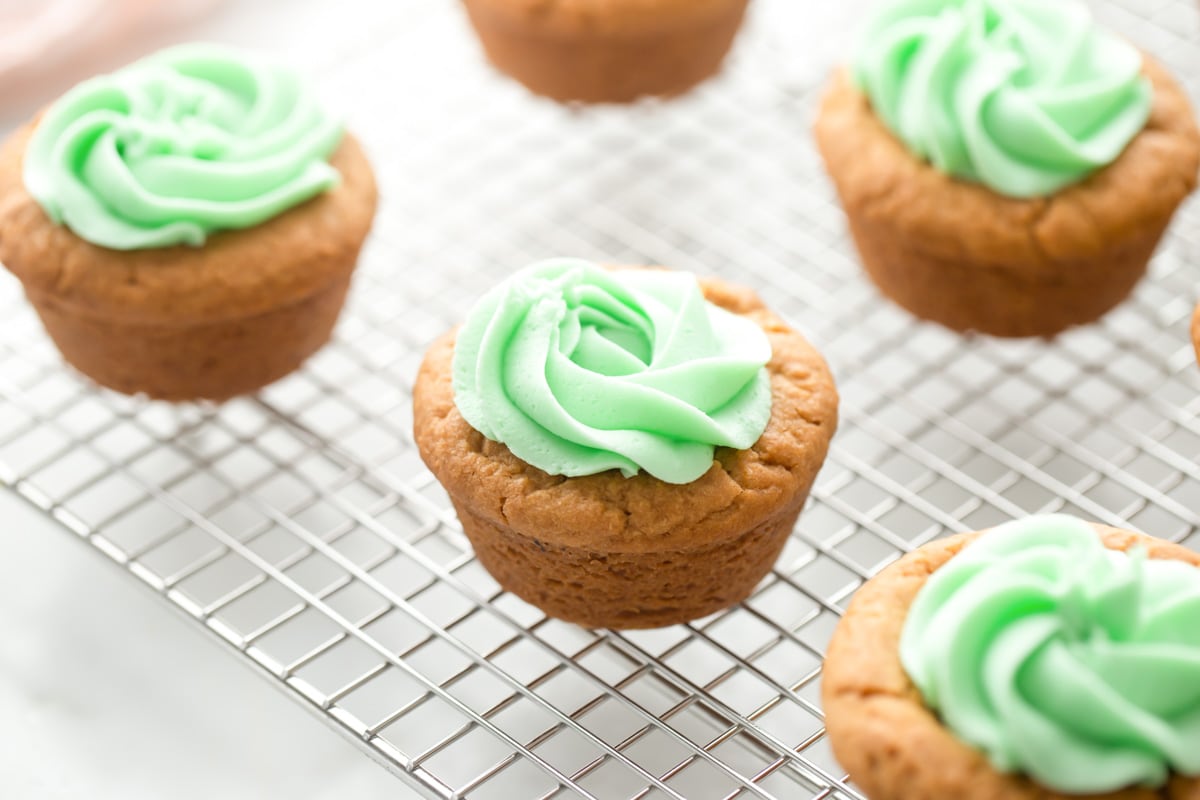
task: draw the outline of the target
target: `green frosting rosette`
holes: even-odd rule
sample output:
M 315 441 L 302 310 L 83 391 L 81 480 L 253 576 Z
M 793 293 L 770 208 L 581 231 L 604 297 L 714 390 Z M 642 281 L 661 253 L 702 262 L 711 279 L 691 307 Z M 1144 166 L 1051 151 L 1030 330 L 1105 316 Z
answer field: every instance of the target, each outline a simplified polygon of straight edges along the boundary
M 903 666 L 929 706 L 959 738 L 984 752 L 1000 772 L 1024 772 L 1046 787 L 1068 794 L 1106 793 L 1133 786 L 1161 787 L 1172 773 L 1200 776 L 1200 569 L 1180 561 L 1147 559 L 1137 548 L 1128 553 L 1107 549 L 1093 527 L 1070 516 L 1046 515 L 1005 524 L 981 536 L 934 573 L 911 605 L 899 649 Z
M 123 250 L 163 247 L 179 244 L 201 245 L 212 231 L 253 227 L 336 185 L 339 173 L 326 162 L 343 137 L 340 121 L 325 115 L 294 73 L 246 53 L 212 45 L 186 45 L 165 50 L 118 71 L 81 83 L 52 105 L 37 124 L 23 162 L 25 187 L 51 218 L 96 245 Z
M 535 264 L 519 272 L 479 300 L 458 335 L 452 364 L 455 404 L 466 421 L 488 438 L 506 444 L 516 456 L 552 475 L 583 476 L 617 468 L 628 478 L 642 470 L 668 483 L 683 484 L 697 479 L 712 467 L 715 446 L 749 449 L 766 429 L 771 409 L 771 388 L 766 368 L 772 345 L 756 323 L 707 302 L 694 275 L 653 269 L 609 271 L 590 262 L 562 259 Z
M 1097 27 L 1087 6 L 1078 0 L 887 0 L 872 18 L 854 64 L 855 83 L 867 94 L 877 115 L 914 153 L 947 174 L 984 184 L 1002 195 L 1023 198 L 1050 195 L 1114 161 L 1148 121 L 1152 102 L 1151 84 L 1142 74 L 1142 56 L 1132 45 Z

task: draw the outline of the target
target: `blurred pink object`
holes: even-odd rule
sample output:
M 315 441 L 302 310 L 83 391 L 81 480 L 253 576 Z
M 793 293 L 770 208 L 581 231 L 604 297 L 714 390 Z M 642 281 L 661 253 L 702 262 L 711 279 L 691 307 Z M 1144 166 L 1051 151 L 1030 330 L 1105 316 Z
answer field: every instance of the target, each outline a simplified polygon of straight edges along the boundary
M 44 104 L 70 85 L 94 73 L 112 68 L 135 58 L 164 43 L 164 39 L 218 4 L 222 0 L 0 0 L 0 118 L 26 114 L 31 107 Z

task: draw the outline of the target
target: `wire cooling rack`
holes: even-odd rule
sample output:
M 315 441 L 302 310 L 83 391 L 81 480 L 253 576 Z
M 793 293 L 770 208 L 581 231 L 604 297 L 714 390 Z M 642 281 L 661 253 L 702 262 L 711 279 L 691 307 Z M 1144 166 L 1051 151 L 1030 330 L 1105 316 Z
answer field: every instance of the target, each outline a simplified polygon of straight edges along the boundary
M 90 388 L 63 366 L 10 278 L 0 280 L 0 480 L 199 625 L 378 761 L 432 798 L 861 798 L 832 758 L 823 734 L 818 684 L 824 646 L 851 593 L 886 563 L 931 538 L 1031 512 L 1058 510 L 1200 546 L 1200 379 L 1187 332 L 1200 253 L 1200 206 L 1186 208 L 1136 296 L 1104 321 L 1047 343 L 962 338 L 916 321 L 881 299 L 862 277 L 808 134 L 814 103 L 864 4 L 758 0 L 726 75 L 677 102 L 575 111 L 533 99 L 486 69 L 458 5 L 444 0 L 406 0 L 377 23 L 359 20 L 317 66 L 328 93 L 353 108 L 352 123 L 372 151 L 385 197 L 338 339 L 298 374 L 254 397 L 218 407 L 153 404 Z M 776 569 L 745 604 L 692 624 L 645 632 L 588 631 L 550 619 L 499 588 L 474 559 L 443 492 L 420 463 L 411 440 L 410 385 L 426 344 L 461 318 L 475 297 L 513 268 L 556 253 L 715 272 L 756 287 L 825 352 L 840 382 L 843 424 L 808 508 Z M 1124 0 L 1099 6 L 1106 20 L 1171 66 L 1198 97 L 1200 15 L 1188 0 Z

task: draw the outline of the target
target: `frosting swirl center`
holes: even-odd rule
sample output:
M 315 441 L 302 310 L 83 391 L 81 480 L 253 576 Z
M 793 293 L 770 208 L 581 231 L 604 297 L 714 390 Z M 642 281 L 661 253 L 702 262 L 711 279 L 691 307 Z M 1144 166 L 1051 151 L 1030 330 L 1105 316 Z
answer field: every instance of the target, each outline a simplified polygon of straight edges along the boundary
M 1091 526 L 1070 516 L 1048 515 L 1005 524 L 980 537 L 933 574 L 912 604 L 899 647 L 902 663 L 927 704 L 961 740 L 984 751 L 994 766 L 1002 772 L 1023 771 L 1050 789 L 1073 794 L 1107 793 L 1131 786 L 1162 787 L 1172 773 L 1200 776 L 1200 569 L 1184 562 L 1146 559 L 1144 552 L 1109 551 Z
M 480 299 L 457 336 L 453 366 L 455 403 L 466 421 L 488 438 L 506 444 L 516 456 L 550 474 L 582 476 L 617 468 L 629 478 L 641 469 L 666 482 L 681 484 L 696 480 L 712 466 L 715 446 L 747 449 L 760 437 L 770 418 L 770 380 L 764 367 L 772 355 L 769 340 L 757 324 L 706 302 L 695 277 L 685 273 L 651 270 L 609 271 L 589 262 L 565 259 L 539 263 L 523 270 Z
M 967 180 L 978 181 L 1004 195 L 1021 198 L 1049 195 L 1116 160 L 1149 119 L 1152 89 L 1141 72 L 1142 56 L 1132 45 L 1097 27 L 1085 3 L 1069 0 L 891 0 L 872 18 L 854 64 L 855 78 L 883 122 L 917 157 L 928 160 L 939 170 Z
M 24 185 L 51 218 L 92 243 L 115 249 L 142 249 L 180 244 L 199 245 L 215 230 L 252 227 L 334 186 L 339 174 L 325 161 L 342 139 L 341 123 L 323 113 L 292 72 L 233 50 L 208 45 L 186 45 L 164 51 L 115 72 L 79 84 L 50 107 L 31 137 L 24 162 Z

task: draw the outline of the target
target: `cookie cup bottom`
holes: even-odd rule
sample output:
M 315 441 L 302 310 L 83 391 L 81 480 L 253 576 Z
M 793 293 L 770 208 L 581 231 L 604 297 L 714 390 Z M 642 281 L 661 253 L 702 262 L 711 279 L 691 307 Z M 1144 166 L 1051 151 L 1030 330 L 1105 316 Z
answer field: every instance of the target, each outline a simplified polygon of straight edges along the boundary
M 742 22 L 747 0 L 731 0 L 724 10 L 701 19 L 684 18 L 678 26 L 662 26 L 654 30 L 604 30 L 582 18 L 577 25 L 550 26 L 537 16 L 521 17 L 492 0 L 466 0 L 467 10 L 487 55 L 495 67 L 525 85 L 530 91 L 559 101 L 600 102 L 630 102 L 642 96 L 670 96 L 683 93 L 718 71 Z
M 329 340 L 351 282 L 348 274 L 302 300 L 246 317 L 175 324 L 124 320 L 91 315 L 67 305 L 48 294 L 29 291 L 27 295 L 64 359 L 81 373 L 101 385 L 126 394 L 144 394 L 152 398 L 175 401 L 200 400 L 219 401 L 258 390 L 292 372 Z
M 925 249 L 921 239 L 908 239 L 866 217 L 859 217 L 850 212 L 849 226 L 863 265 L 880 292 L 919 318 L 932 321 L 959 332 L 977 332 L 1004 338 L 1051 337 L 1069 328 L 1096 321 L 1127 298 L 1143 276 L 1170 218 L 1164 218 L 1152 229 L 1112 247 L 1103 257 L 1060 263 L 1055 271 L 1033 274 L 1010 265 L 974 263 Z
M 806 488 L 795 503 L 747 529 L 701 547 L 641 552 L 603 552 L 548 543 L 495 523 L 469 509 L 463 502 L 454 501 L 456 512 L 479 560 L 502 587 L 555 617 L 590 628 L 634 629 L 666 626 L 701 618 L 744 600 L 770 571 L 794 527 L 808 492 Z

